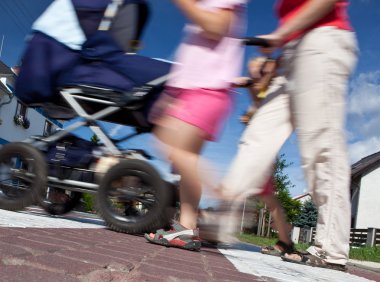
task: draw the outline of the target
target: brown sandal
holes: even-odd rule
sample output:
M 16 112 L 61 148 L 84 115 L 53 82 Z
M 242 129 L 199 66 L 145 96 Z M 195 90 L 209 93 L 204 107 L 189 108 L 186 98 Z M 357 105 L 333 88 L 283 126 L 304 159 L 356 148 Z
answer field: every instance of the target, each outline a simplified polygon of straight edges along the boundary
M 262 254 L 270 255 L 275 256 L 281 256 L 285 254 L 286 253 L 292 253 L 296 252 L 295 248 L 293 243 L 289 244 L 288 244 L 280 240 L 276 242 L 274 246 L 267 246 L 262 248 L 261 251 Z
M 347 270 L 345 265 L 339 264 L 330 263 L 326 262 L 323 258 L 318 257 L 311 254 L 303 254 L 298 252 L 295 252 L 291 253 L 285 254 L 281 256 L 282 260 L 293 263 L 301 264 L 310 266 L 315 267 L 326 268 L 345 272 Z M 299 260 L 292 258 L 287 257 L 286 255 L 292 255 L 295 254 L 299 256 L 301 260 Z

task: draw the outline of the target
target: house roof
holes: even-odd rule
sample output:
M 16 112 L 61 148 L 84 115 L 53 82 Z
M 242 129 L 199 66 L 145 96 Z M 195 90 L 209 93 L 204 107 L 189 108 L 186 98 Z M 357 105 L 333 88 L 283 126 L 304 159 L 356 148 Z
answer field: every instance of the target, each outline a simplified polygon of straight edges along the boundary
M 293 197 L 293 200 L 299 200 L 308 196 L 312 196 L 308 193 L 306 193 Z
M 0 83 L 0 93 L 7 93 L 5 94 L 9 95 L 9 91 L 5 85 L 1 82 Z
M 6 64 L 1 61 L 0 62 L 0 76 L 13 76 L 15 75 L 11 68 L 6 65 Z
M 15 83 L 16 75 L 14 71 L 3 62 L 0 59 L 0 78 L 5 79 L 6 79 L 6 82 L 4 81 L 3 80 L 0 84 L 0 93 L 5 93 L 8 95 L 12 94 L 11 93 L 8 87 L 9 87 L 13 88 Z
M 352 179 L 353 179 L 363 174 L 363 172 L 376 166 L 380 166 L 380 152 L 378 152 L 363 158 L 359 161 L 355 163 L 351 166 L 351 175 Z

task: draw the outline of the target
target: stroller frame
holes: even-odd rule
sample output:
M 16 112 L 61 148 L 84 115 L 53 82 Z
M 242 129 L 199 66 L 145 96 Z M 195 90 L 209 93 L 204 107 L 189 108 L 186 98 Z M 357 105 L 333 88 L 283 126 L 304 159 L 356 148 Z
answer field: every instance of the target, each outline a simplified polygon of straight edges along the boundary
M 128 140 L 138 135 L 145 133 L 147 131 L 137 131 L 122 138 L 117 140 L 112 139 L 98 123 L 98 121 L 122 109 L 130 109 L 137 119 L 141 121 L 143 126 L 148 126 L 145 121 L 138 117 L 140 112 L 135 111 L 140 105 L 129 104 L 128 97 L 140 97 L 148 94 L 154 88 L 166 81 L 167 76 L 163 76 L 143 86 L 126 93 L 117 92 L 109 89 L 84 85 L 74 86 L 63 88 L 59 91 L 61 95 L 67 103 L 75 112 L 78 117 L 83 119 L 83 121 L 77 121 L 63 130 L 58 131 L 47 137 L 33 136 L 24 142 L 32 144 L 37 148 L 42 149 L 47 145 L 58 141 L 75 130 L 87 125 L 91 131 L 96 134 L 103 146 L 108 152 L 108 154 L 119 158 L 127 155 L 128 157 L 142 159 L 151 159 L 152 157 L 143 151 L 128 150 L 124 151 L 120 150 L 117 144 Z M 48 176 L 48 184 L 53 187 L 59 188 L 72 191 L 96 193 L 99 187 L 98 184 L 66 179 L 60 179 L 56 177 Z M 90 115 L 78 101 L 92 102 L 105 105 L 107 107 Z M 116 95 L 109 95 L 110 99 L 101 99 L 98 92 Z M 120 100 L 120 96 L 125 98 Z
M 75 42 L 59 37 L 62 33 L 50 33 L 46 20 L 49 16 L 50 10 L 36 21 L 34 34 L 23 57 L 23 63 L 16 85 L 17 97 L 29 106 L 42 108 L 48 117 L 59 120 L 65 120 L 77 117 L 81 119 L 61 131 L 56 132 L 49 136 L 33 136 L 22 142 L 9 143 L 0 149 L 0 169 L 6 166 L 7 173 L 4 183 L 0 182 L 0 207 L 11 210 L 19 210 L 37 201 L 44 208 L 49 212 L 49 207 L 56 205 L 55 198 L 50 198 L 50 188 L 64 192 L 69 191 L 80 196 L 81 192 L 96 193 L 98 211 L 110 228 L 120 232 L 135 233 L 148 232 L 163 227 L 171 218 L 172 209 L 176 203 L 176 191 L 175 186 L 163 180 L 157 170 L 146 161 L 152 158 L 142 150 L 121 149 L 120 143 L 143 133 L 149 132 L 152 127 L 147 118 L 149 108 L 160 93 L 168 75 L 169 63 L 147 58 L 132 54 L 123 47 L 129 48 L 129 42 L 117 40 L 120 29 L 108 30 L 111 22 L 124 1 L 114 0 L 89 2 L 80 0 L 53 1 L 53 12 L 60 14 L 60 4 L 68 5 L 70 16 L 59 17 L 59 26 L 64 27 L 67 19 L 73 20 L 77 17 L 79 26 L 86 36 L 84 43 L 80 40 Z M 66 149 L 73 145 L 90 146 L 90 152 L 94 152 L 92 146 L 69 135 L 75 130 L 82 127 L 87 127 L 97 136 L 101 143 L 101 153 L 97 156 L 91 155 L 86 150 L 87 161 L 66 159 Z M 102 127 L 99 121 L 107 121 L 132 127 L 137 131 L 117 140 L 113 139 Z M 119 161 L 99 178 L 94 163 L 103 156 L 110 156 Z M 138 20 L 136 33 L 121 29 L 130 35 L 129 39 L 139 39 L 142 24 L 146 19 L 142 18 Z M 129 0 L 125 3 L 142 7 L 142 16 L 146 15 L 146 4 L 144 0 Z M 94 26 L 92 21 L 95 10 L 97 19 L 101 19 L 100 25 Z M 46 68 L 39 68 L 42 62 L 46 62 Z M 109 2 L 101 16 L 105 2 Z M 79 43 L 81 46 L 80 51 L 76 51 Z M 53 54 L 65 54 L 58 57 Z M 50 150 L 53 144 L 56 150 Z M 92 4 L 97 9 L 92 10 Z M 139 210 L 133 209 L 138 206 Z
M 137 111 L 143 107 L 143 101 L 139 102 L 132 97 L 140 98 L 148 94 L 168 79 L 164 76 L 126 93 L 122 93 L 109 89 L 84 85 L 65 87 L 58 91 L 64 100 L 83 121 L 77 121 L 65 129 L 57 131 L 49 136 L 33 136 L 21 143 L 13 143 L 17 146 L 29 144 L 36 152 L 42 156 L 42 152 L 47 150 L 48 146 L 62 139 L 78 128 L 88 126 L 91 131 L 98 136 L 102 144 L 102 148 L 106 149 L 105 156 L 110 156 L 118 158 L 119 162 L 115 164 L 100 178 L 92 178 L 97 181 L 89 182 L 74 180 L 69 177 L 65 179 L 47 174 L 43 193 L 39 193 L 37 197 L 38 203 L 48 211 L 52 209 L 52 203 L 48 198 L 50 188 L 57 188 L 65 191 L 93 193 L 97 193 L 97 204 L 98 210 L 108 227 L 116 231 L 130 233 L 139 233 L 151 231 L 165 226 L 174 214 L 177 197 L 175 185 L 163 180 L 157 170 L 146 161 L 153 158 L 144 151 L 139 149 L 129 149 L 123 150 L 119 148 L 118 144 L 136 136 L 149 131 L 143 116 L 139 119 L 139 115 L 144 113 Z M 117 140 L 112 139 L 98 122 L 121 109 L 133 111 L 141 123 L 141 128 Z M 107 197 L 111 197 L 112 189 L 121 189 L 120 202 L 125 203 L 125 216 L 121 216 L 110 208 Z M 139 186 L 127 184 L 120 188 L 112 188 L 113 182 L 130 176 L 134 178 L 141 177 L 142 181 Z M 84 101 L 101 104 L 106 107 L 91 114 L 79 103 Z M 64 168 L 91 173 L 95 176 L 96 172 L 92 165 L 88 169 L 68 167 L 59 164 L 59 160 L 57 160 L 59 168 Z M 137 202 L 143 210 L 141 215 L 127 214 L 133 206 L 127 204 Z M 26 178 L 36 180 L 38 176 L 26 172 Z M 25 175 L 16 173 L 16 178 L 25 178 Z M 141 192 L 130 192 L 129 189 L 136 189 Z M 104 96 L 105 92 L 110 95 Z M 60 213 L 50 212 L 54 214 Z

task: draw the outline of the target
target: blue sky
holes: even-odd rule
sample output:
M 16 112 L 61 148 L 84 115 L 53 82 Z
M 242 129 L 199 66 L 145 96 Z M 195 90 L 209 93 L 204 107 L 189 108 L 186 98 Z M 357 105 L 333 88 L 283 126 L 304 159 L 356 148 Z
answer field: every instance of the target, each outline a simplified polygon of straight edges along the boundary
M 351 80 L 347 108 L 348 112 L 347 129 L 351 162 L 354 162 L 370 154 L 380 151 L 380 116 L 379 112 L 380 94 L 380 0 L 352 0 L 349 12 L 354 28 L 357 32 L 360 49 L 359 63 Z M 51 1 L 47 0 L 0 0 L 0 41 L 4 37 L 4 42 L 0 59 L 10 66 L 17 64 L 24 46 L 24 39 L 33 21 Z M 144 34 L 142 54 L 147 56 L 168 59 L 172 58 L 176 47 L 181 37 L 181 30 L 185 21 L 183 17 L 169 0 L 151 0 L 152 16 Z M 220 177 L 225 173 L 236 151 L 238 140 L 244 128 L 238 121 L 238 116 L 246 107 L 248 103 L 248 95 L 244 91 L 236 95 L 236 105 L 217 143 L 210 143 L 204 152 L 205 157 L 213 163 L 213 170 Z M 255 35 L 264 34 L 274 30 L 276 23 L 272 9 L 274 0 L 251 0 L 249 6 L 249 18 L 248 35 Z M 300 166 L 296 139 L 293 135 L 281 151 L 289 162 L 294 164 L 286 170 L 295 186 L 291 191 L 292 195 L 300 194 L 306 190 Z M 126 145 L 130 147 L 143 147 L 157 155 L 151 136 L 147 135 L 135 139 Z M 127 131 L 125 127 L 113 126 L 107 126 L 117 136 Z M 165 171 L 167 167 L 159 156 L 155 164 Z M 246 53 L 246 59 L 256 53 L 255 48 L 247 48 Z

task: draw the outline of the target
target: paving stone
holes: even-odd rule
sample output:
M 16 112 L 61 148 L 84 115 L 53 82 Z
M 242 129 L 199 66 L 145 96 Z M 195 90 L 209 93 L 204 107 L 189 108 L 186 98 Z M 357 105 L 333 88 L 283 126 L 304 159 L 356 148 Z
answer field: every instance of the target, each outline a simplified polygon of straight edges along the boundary
M 179 269 L 183 272 L 189 273 L 206 271 L 203 263 L 199 263 L 195 265 L 190 261 L 186 263 L 186 260 L 177 261 L 174 259 L 165 259 L 163 260 L 159 258 L 153 258 L 155 259 L 146 260 L 144 263 L 150 264 L 159 267 L 166 268 Z
M 137 253 L 133 251 L 125 252 L 124 251 L 112 250 L 108 249 L 106 245 L 101 247 L 96 246 L 89 249 L 94 253 L 99 253 L 106 256 L 114 258 L 123 259 L 127 258 L 129 262 L 136 263 L 142 262 L 140 261 L 146 258 L 146 254 Z
M 99 219 L 94 227 L 87 223 L 97 220 L 93 214 L 87 220 L 85 214 L 80 214 L 78 218 L 74 212 L 64 219 L 58 217 L 54 218 L 44 215 L 42 211 L 34 210 L 32 215 L 27 212 L 15 213 L 0 210 L 0 226 L 6 226 L 0 229 L 0 282 L 27 281 L 70 281 L 106 282 L 113 281 L 179 281 L 183 282 L 192 281 L 258 281 L 262 282 L 289 281 L 313 282 L 318 281 L 328 282 L 333 281 L 355 282 L 362 281 L 380 281 L 379 273 L 361 270 L 355 267 L 349 267 L 349 272 L 356 275 L 287 263 L 283 262 L 278 258 L 263 255 L 257 252 L 258 248 L 251 245 L 234 246 L 235 249 L 218 249 L 210 247 L 203 247 L 201 252 L 192 252 L 174 248 L 168 248 L 148 243 L 143 237 L 114 232 L 100 226 Z M 26 228 L 11 227 L 19 224 Z M 82 219 L 87 224 L 80 224 Z
M 125 250 L 126 252 L 130 250 L 138 251 L 139 252 L 144 253 L 158 250 L 164 248 L 161 246 L 147 243 L 145 239 L 141 239 L 137 240 L 129 241 L 129 237 L 127 237 L 121 242 L 116 242 L 112 241 L 104 242 L 106 241 L 100 242 L 99 246 L 105 245 L 106 243 L 107 247 L 119 250 Z M 140 245 L 139 246 L 138 250 L 136 250 L 136 244 Z
M 100 267 L 95 264 L 87 263 L 61 256 L 48 254 L 46 255 L 41 255 L 34 257 L 29 260 L 29 263 L 34 264 L 34 263 L 39 264 L 48 268 L 56 269 L 58 272 L 62 271 L 68 274 L 72 274 L 76 276 L 85 274 L 94 271 Z
M 64 257 L 71 257 L 83 262 L 95 264 L 99 266 L 104 266 L 104 267 L 112 263 L 122 263 L 126 265 L 131 265 L 133 268 L 133 264 L 129 261 L 127 257 L 125 258 L 117 258 L 101 254 L 88 251 L 84 251 L 78 250 L 74 251 L 68 250 L 63 250 L 56 253 Z
M 171 279 L 177 278 L 180 279 L 186 279 L 194 281 L 205 281 L 210 280 L 211 276 L 205 271 L 191 272 L 186 272 L 186 266 L 180 267 L 182 268 L 173 269 L 170 265 L 166 265 L 166 267 L 162 267 L 150 264 L 144 263 L 140 265 L 140 266 L 137 270 L 142 273 L 153 276 L 162 277 L 167 277 Z
M 66 249 L 66 248 L 71 249 L 76 249 L 81 248 L 84 246 L 76 241 L 74 241 L 66 240 L 61 238 L 55 234 L 51 234 L 50 236 L 34 234 L 29 233 L 24 236 L 19 236 L 19 238 L 36 242 L 40 242 L 44 244 L 47 244 L 57 246 Z
M 0 239 L 2 242 L 21 247 L 24 247 L 31 250 L 42 252 L 54 252 L 59 250 L 63 247 L 50 244 L 46 244 L 42 242 L 39 242 L 25 238 L 13 237 L 4 237 Z
M 168 279 L 170 278 L 164 276 L 160 277 L 156 276 L 152 276 L 142 273 L 138 272 L 140 273 L 136 273 L 135 275 L 129 276 L 128 281 L 132 281 L 147 282 L 169 282 L 173 281 L 173 282 L 177 281 L 181 281 L 177 279 L 179 278 L 172 279 Z
M 0 241 L 0 258 L 11 257 L 21 257 L 33 255 L 31 254 L 33 253 L 20 246 L 16 246 L 11 244 L 5 243 Z
M 21 235 L 25 234 L 25 229 L 15 228 L 1 228 L 0 231 L 0 238 L 5 237 L 17 237 Z
M 74 242 L 72 243 L 76 245 L 76 246 L 80 246 L 82 248 L 89 248 L 95 245 L 97 241 L 92 239 L 86 238 L 86 234 L 80 234 L 82 235 L 76 234 L 65 235 L 63 234 L 57 234 L 59 235 L 55 235 L 61 240 Z
M 80 279 L 84 282 L 103 282 L 107 281 L 118 282 L 132 281 L 129 278 L 128 273 L 121 272 L 115 271 L 99 270 L 91 273 L 83 277 Z
M 32 234 L 35 236 L 44 236 L 48 237 L 55 236 L 57 235 L 56 228 L 52 229 L 46 228 L 28 228 L 27 227 L 28 232 L 24 232 L 27 230 L 25 230 L 26 228 L 15 228 L 25 236 L 27 234 Z M 67 229 L 61 229 L 62 231 Z
M 354 275 L 355 275 L 366 278 L 366 279 L 374 281 L 380 281 L 380 272 L 370 271 L 365 269 L 358 268 L 350 266 L 348 268 L 348 272 Z M 380 271 L 380 269 L 378 270 Z
M 157 253 L 154 257 L 155 260 L 160 260 L 164 262 L 186 263 L 195 267 L 200 267 L 204 264 L 203 259 L 204 261 L 205 257 L 200 251 L 197 256 L 193 257 L 189 257 L 187 256 L 188 250 L 185 256 L 184 255 L 180 256 L 171 256 L 165 248 L 163 252 Z M 182 251 L 182 252 L 186 252 L 187 251 Z
M 0 278 L 0 282 L 38 282 L 47 281 L 62 282 L 79 282 L 80 280 L 76 277 L 66 275 L 38 269 L 32 267 L 26 266 L 6 266 L 1 268 L 0 273 L 1 273 Z
M 237 281 L 241 282 L 250 281 L 266 281 L 265 279 L 263 280 L 260 278 L 255 277 L 249 274 L 241 273 L 234 271 L 217 271 L 219 272 L 212 271 L 212 278 L 216 281 Z

